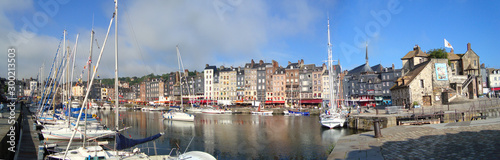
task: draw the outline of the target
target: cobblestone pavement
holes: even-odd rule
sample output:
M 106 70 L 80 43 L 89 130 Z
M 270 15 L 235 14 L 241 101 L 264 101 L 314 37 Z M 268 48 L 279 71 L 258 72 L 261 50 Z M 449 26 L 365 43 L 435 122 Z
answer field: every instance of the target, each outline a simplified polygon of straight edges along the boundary
M 474 121 L 417 126 L 399 126 L 382 129 L 383 138 L 373 138 L 373 131 L 360 134 L 343 137 L 338 141 L 334 150 L 330 155 L 328 159 L 386 159 L 390 160 L 395 159 L 500 159 L 500 118 L 493 118 L 491 119 Z

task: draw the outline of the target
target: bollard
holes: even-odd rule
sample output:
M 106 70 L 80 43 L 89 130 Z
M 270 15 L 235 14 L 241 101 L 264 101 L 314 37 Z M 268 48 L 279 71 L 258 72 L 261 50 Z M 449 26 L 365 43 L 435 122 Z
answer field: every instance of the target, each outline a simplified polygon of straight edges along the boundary
M 381 133 L 380 126 L 380 122 L 384 121 L 379 119 L 374 119 L 373 122 L 374 128 L 375 138 L 383 137 Z
M 38 148 L 38 154 L 37 159 L 39 160 L 43 160 L 45 150 L 44 152 L 44 145 L 39 145 Z

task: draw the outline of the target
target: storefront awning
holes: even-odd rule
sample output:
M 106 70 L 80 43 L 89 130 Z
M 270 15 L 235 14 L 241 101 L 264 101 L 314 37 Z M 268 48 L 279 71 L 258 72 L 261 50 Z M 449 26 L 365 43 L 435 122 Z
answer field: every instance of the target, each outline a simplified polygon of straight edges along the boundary
M 309 99 L 305 100 L 301 100 L 300 103 L 303 103 L 316 104 L 322 103 L 324 101 L 321 99 Z
M 286 102 L 284 101 L 265 101 L 266 104 L 283 104 Z

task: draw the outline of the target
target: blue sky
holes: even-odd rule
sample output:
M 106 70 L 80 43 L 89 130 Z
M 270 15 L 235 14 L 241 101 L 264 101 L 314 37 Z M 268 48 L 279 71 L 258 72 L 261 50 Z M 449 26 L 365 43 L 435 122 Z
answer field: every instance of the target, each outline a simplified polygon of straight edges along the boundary
M 351 69 L 364 63 L 365 43 L 368 43 L 370 65 L 381 64 L 388 67 L 394 63 L 396 67 L 401 67 L 401 58 L 417 44 L 424 50 L 444 47 L 444 37 L 450 42 L 456 53 L 465 53 L 467 43 L 471 43 L 473 50 L 481 57 L 480 61 L 488 67 L 500 68 L 500 64 L 495 62 L 500 56 L 495 48 L 500 42 L 500 16 L 500 1 L 476 1 L 460 0 L 422 1 L 418 0 L 402 1 L 395 0 L 385 1 L 336 1 L 330 0 L 308 1 L 213 0 L 205 1 L 182 1 L 160 0 L 141 1 L 119 0 L 119 26 L 120 76 L 140 76 L 151 73 L 160 74 L 178 70 L 175 46 L 179 45 L 185 69 L 201 71 L 205 65 L 243 66 L 251 60 L 278 61 L 280 65 L 286 66 L 288 61 L 295 62 L 303 58 L 305 63 L 321 65 L 327 58 L 327 19 L 329 15 L 334 58 L 339 60 L 345 70 Z M 94 0 L 88 1 L 64 0 L 51 0 L 43 1 L 21 0 L 21 1 L 0 1 L 0 47 L 5 48 L 12 46 L 17 49 L 17 66 L 18 78 L 35 77 L 40 66 L 45 63 L 45 74 L 47 74 L 62 36 L 62 30 L 67 29 L 68 46 L 74 48 L 76 35 L 80 33 L 77 50 L 75 77 L 79 75 L 88 56 L 90 41 L 90 32 L 93 24 L 99 46 L 101 46 L 114 8 L 113 0 Z M 113 77 L 114 61 L 114 27 L 113 25 L 98 74 L 102 77 Z M 94 40 L 94 63 L 99 51 Z M 0 70 L 0 76 L 5 77 L 7 70 Z M 39 2 L 52 5 L 47 8 Z M 6 66 L 6 62 L 2 61 L 0 65 Z

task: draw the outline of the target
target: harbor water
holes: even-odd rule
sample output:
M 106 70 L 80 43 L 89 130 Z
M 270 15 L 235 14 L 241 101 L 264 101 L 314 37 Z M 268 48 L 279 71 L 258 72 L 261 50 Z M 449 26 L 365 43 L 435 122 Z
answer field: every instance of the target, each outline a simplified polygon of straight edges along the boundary
M 130 127 L 129 129 L 121 132 L 124 135 L 136 139 L 142 138 L 162 132 L 166 133 L 157 140 L 136 146 L 149 155 L 166 155 L 171 154 L 175 155 L 176 148 L 180 148 L 179 152 L 192 151 L 204 151 L 219 159 L 326 159 L 337 140 L 342 136 L 354 134 L 358 131 L 345 128 L 337 129 L 326 129 L 321 127 L 318 116 L 288 116 L 282 115 L 264 116 L 244 114 L 210 115 L 212 114 L 194 114 L 195 118 L 195 122 L 187 122 L 163 120 L 162 112 L 154 111 L 145 112 L 128 110 L 130 111 L 119 111 L 119 128 Z M 110 128 L 114 128 L 115 124 L 115 116 L 114 111 L 106 110 L 94 111 L 99 115 L 101 122 Z M 113 141 L 107 147 L 112 148 Z

